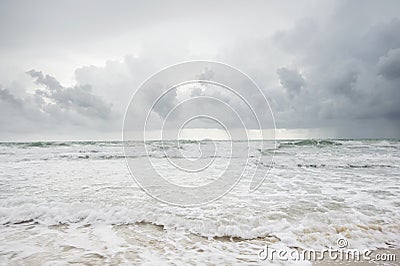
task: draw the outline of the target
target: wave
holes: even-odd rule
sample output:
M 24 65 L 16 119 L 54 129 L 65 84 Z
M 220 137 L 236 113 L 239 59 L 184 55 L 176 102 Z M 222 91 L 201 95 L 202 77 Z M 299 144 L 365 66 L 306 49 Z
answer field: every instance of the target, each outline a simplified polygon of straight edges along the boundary
M 337 141 L 329 140 L 319 140 L 311 139 L 307 139 L 306 140 L 294 141 L 280 142 L 279 141 L 278 148 L 290 147 L 303 146 L 314 146 L 318 147 L 333 146 L 338 146 L 342 145 L 342 143 Z
M 340 165 L 336 165 L 318 164 L 297 164 L 297 167 L 312 168 L 395 168 L 399 167 L 395 165 L 379 164 L 372 164 L 358 165 L 352 164 Z
M 85 154 L 81 155 L 61 155 L 59 158 L 74 160 L 84 159 L 101 160 L 114 160 L 123 159 L 126 157 L 123 155 L 115 155 L 111 154 L 105 155 L 95 155 L 93 156 L 88 154 Z M 145 156 L 125 156 L 128 158 L 138 158 L 143 157 Z
M 29 161 L 37 161 L 60 160 L 69 160 L 73 161 L 78 160 L 115 160 L 134 159 L 146 158 L 161 159 L 165 159 L 168 157 L 164 154 L 134 155 L 112 154 L 98 154 L 94 153 L 94 154 L 89 153 L 87 154 L 79 153 L 77 154 L 63 154 L 56 156 L 51 155 L 47 157 L 37 158 L 20 158 L 14 161 L 26 162 Z M 201 158 L 202 160 L 213 159 L 218 159 L 223 158 L 228 160 L 230 159 L 241 158 L 237 156 L 223 156 L 217 155 L 215 156 L 205 156 Z M 178 159 L 187 160 L 188 158 L 197 159 L 196 155 L 192 157 L 176 156 L 168 156 L 169 159 Z M 12 155 L 15 153 L 0 153 L 0 155 Z M 258 157 L 254 155 L 250 155 L 249 158 L 253 158 Z
M 345 146 L 360 145 L 367 147 L 372 146 L 386 148 L 399 148 L 400 139 L 325 139 L 305 139 L 303 140 L 294 140 L 278 141 L 278 148 L 305 146 L 315 146 L 319 147 L 334 146 L 347 145 Z M 142 144 L 142 141 L 121 141 L 116 141 L 45 141 L 23 142 L 14 142 L 0 141 L 0 146 L 14 146 L 24 148 L 32 148 L 36 147 L 43 148 L 63 146 L 115 146 L 122 147 L 123 143 L 135 146 L 137 143 Z M 146 144 L 157 147 L 175 147 L 178 142 L 171 140 L 165 141 L 155 140 L 153 141 L 146 141 Z M 191 144 L 208 143 L 212 140 L 179 140 L 180 145 Z M 219 140 L 215 142 L 221 143 L 228 142 L 226 141 Z M 236 140 L 233 142 L 247 142 L 240 140 Z
M 395 165 L 377 164 L 373 164 L 369 165 L 369 164 L 364 165 L 360 165 L 348 164 L 348 165 L 343 167 L 348 168 L 397 168 L 397 166 Z
M 53 147 L 68 146 L 66 147 L 75 146 L 86 146 L 90 145 L 105 146 L 122 146 L 122 142 L 120 141 L 36 141 L 32 142 L 0 142 L 0 146 L 13 146 L 23 148 L 30 148 L 35 147 L 44 148 Z
M 284 245 L 299 247 L 313 246 L 317 248 L 322 247 L 330 239 L 335 239 L 343 231 L 352 233 L 356 244 L 360 240 L 360 246 L 367 244 L 374 246 L 382 245 L 381 239 L 383 234 L 388 238 L 388 242 L 399 245 L 400 239 L 395 233 L 398 229 L 398 224 L 380 225 L 363 223 L 358 220 L 346 224 L 346 228 L 339 224 L 333 224 L 329 226 L 320 223 L 308 224 L 300 220 L 294 223 L 286 219 L 267 220 L 263 221 L 256 217 L 250 216 L 237 216 L 229 218 L 225 217 L 220 219 L 190 216 L 185 217 L 180 215 L 180 209 L 175 215 L 173 209 L 165 212 L 165 207 L 156 208 L 139 203 L 129 208 L 125 206 L 100 206 L 90 203 L 85 204 L 80 202 L 66 203 L 48 202 L 24 203 L 20 201 L 13 201 L 4 207 L 0 207 L 0 225 L 7 226 L 43 225 L 49 227 L 63 225 L 72 225 L 76 227 L 85 227 L 100 224 L 113 225 L 111 226 L 149 224 L 166 231 L 170 230 L 183 229 L 188 233 L 208 239 L 212 238 L 219 241 L 239 241 L 260 239 L 273 242 L 281 241 Z M 303 243 L 301 239 L 307 240 L 306 234 L 312 234 L 312 241 Z
M 98 206 L 76 202 L 69 204 L 53 202 L 36 204 L 28 203 L 18 206 L 0 207 L 0 225 L 6 226 L 13 225 L 43 225 L 47 226 L 70 225 L 74 225 L 80 227 L 84 227 L 97 224 L 118 225 L 145 224 L 151 224 L 166 230 L 181 228 L 192 234 L 206 238 L 212 238 L 223 241 L 228 239 L 241 240 L 248 240 L 274 237 L 279 240 L 278 236 L 271 235 L 272 225 L 260 224 L 258 217 L 236 217 L 235 220 L 219 219 L 206 220 L 196 219 L 192 217 L 187 218 L 173 215 L 169 212 L 163 212 L 159 210 L 147 209 L 143 206 L 137 206 L 134 208 L 130 208 L 122 206 Z
M 69 146 L 72 144 L 70 143 L 64 142 L 38 141 L 36 142 L 0 142 L 0 146 L 5 146 L 9 147 L 10 146 L 14 146 L 22 148 L 40 147 L 44 148 L 46 147 L 57 146 Z

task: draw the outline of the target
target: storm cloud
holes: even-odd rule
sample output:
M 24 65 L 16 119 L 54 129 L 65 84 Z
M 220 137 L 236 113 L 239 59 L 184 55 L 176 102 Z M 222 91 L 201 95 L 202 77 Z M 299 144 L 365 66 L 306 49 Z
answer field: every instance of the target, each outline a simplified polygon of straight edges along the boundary
M 41 135 L 47 137 L 53 134 L 60 135 L 68 134 L 73 130 L 81 130 L 87 132 L 92 132 L 100 129 L 105 130 L 116 123 L 112 120 L 120 116 L 112 109 L 111 104 L 107 103 L 99 96 L 92 94 L 90 85 L 81 86 L 67 87 L 62 86 L 55 78 L 49 75 L 44 75 L 41 71 L 31 70 L 25 73 L 30 76 L 32 80 L 37 87 L 30 93 L 26 91 L 18 96 L 12 94 L 12 88 L 0 88 L 0 99 L 2 111 L 0 117 L 3 134 L 12 133 L 35 133 L 37 137 Z
M 174 1 L 167 5 L 151 1 L 146 3 L 132 1 L 94 2 L 86 7 L 75 1 L 59 4 L 46 1 L 23 5 L 17 1 L 2 1 L 0 11 L 0 32 L 3 41 L 0 45 L 0 104 L 1 138 L 5 140 L 16 137 L 22 139 L 44 135 L 56 138 L 62 135 L 72 138 L 90 138 L 94 132 L 110 133 L 113 138 L 119 138 L 124 112 L 131 95 L 145 79 L 164 67 L 183 61 L 201 59 L 220 61 L 235 66 L 253 78 L 266 95 L 271 105 L 278 128 L 296 130 L 318 131 L 319 137 L 400 137 L 400 18 L 398 1 L 308 1 L 280 2 L 203 1 L 199 3 Z M 170 95 L 157 111 L 161 119 L 181 96 L 175 93 Z M 190 95 L 204 95 L 205 89 L 197 87 Z M 143 99 L 138 109 L 146 110 L 151 103 Z M 214 73 L 206 70 L 198 76 L 205 79 Z M 225 100 L 234 106 L 239 104 L 229 97 Z M 262 108 L 255 103 L 254 108 Z M 90 14 L 85 12 L 90 7 Z
M 297 94 L 300 92 L 301 88 L 305 86 L 306 84 L 305 80 L 304 79 L 300 73 L 296 70 L 291 70 L 284 67 L 277 70 L 277 74 L 279 78 L 280 83 L 285 90 L 286 90 L 289 95 Z

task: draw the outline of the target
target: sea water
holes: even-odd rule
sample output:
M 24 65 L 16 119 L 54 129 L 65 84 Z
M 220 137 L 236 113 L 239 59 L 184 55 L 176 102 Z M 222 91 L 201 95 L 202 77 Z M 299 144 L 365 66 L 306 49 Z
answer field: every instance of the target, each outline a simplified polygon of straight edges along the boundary
M 244 147 L 250 146 L 250 154 L 265 153 L 275 153 L 271 170 L 261 187 L 255 192 L 249 192 L 249 180 L 244 177 L 229 193 L 214 202 L 196 207 L 179 207 L 160 202 L 145 193 L 131 176 L 126 163 L 121 142 L 42 142 L 16 143 L 4 142 L 0 144 L 0 264 L 61 265 L 72 263 L 85 264 L 146 264 L 150 265 L 167 263 L 186 264 L 219 264 L 259 263 L 258 252 L 266 245 L 276 248 L 321 249 L 335 245 L 337 239 L 345 237 L 350 248 L 366 249 L 399 248 L 400 241 L 400 140 L 283 140 L 277 142 L 275 150 L 257 150 L 257 142 L 242 142 Z M 174 144 L 156 142 L 148 142 L 150 154 L 130 154 L 134 167 L 141 167 L 141 161 L 151 156 L 153 161 L 161 167 L 168 165 L 163 148 L 175 149 Z M 184 174 L 171 176 L 171 181 L 183 185 L 200 185 L 212 182 L 219 176 L 209 172 L 189 178 Z M 199 150 L 199 142 L 189 141 L 179 145 L 175 160 L 186 160 L 191 156 L 196 157 Z M 227 142 L 216 142 L 221 147 L 219 156 L 221 167 L 216 166 L 215 171 L 220 171 L 229 156 Z M 270 162 L 250 161 L 253 167 L 270 167 Z M 206 141 L 202 143 L 204 149 L 216 143 Z M 244 165 L 236 164 L 239 169 Z

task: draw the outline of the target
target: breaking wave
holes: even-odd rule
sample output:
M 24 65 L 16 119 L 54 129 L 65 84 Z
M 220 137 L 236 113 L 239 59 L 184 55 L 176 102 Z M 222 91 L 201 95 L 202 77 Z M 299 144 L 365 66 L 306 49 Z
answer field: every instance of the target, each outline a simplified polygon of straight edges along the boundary
M 343 144 L 339 142 L 331 140 L 323 140 L 305 139 L 307 140 L 291 141 L 284 141 L 279 143 L 278 147 L 281 148 L 287 147 L 306 146 L 314 146 L 318 147 L 331 146 L 339 146 Z

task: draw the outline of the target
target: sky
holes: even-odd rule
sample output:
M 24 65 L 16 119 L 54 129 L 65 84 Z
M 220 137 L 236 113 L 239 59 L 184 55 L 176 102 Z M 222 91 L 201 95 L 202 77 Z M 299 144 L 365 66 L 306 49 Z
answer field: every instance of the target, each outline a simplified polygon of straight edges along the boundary
M 400 1 L 318 1 L 312 0 L 290 1 L 51 1 L 20 1 L 2 0 L 0 7 L 0 141 L 17 140 L 120 139 L 124 115 L 131 96 L 149 76 L 170 65 L 192 60 L 212 60 L 236 67 L 251 77 L 259 86 L 269 101 L 275 119 L 278 138 L 400 138 Z M 196 139 L 207 131 L 197 129 L 185 134 Z M 211 128 L 212 136 L 218 138 L 216 129 Z M 172 96 L 167 106 L 177 100 Z

